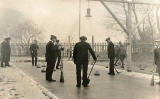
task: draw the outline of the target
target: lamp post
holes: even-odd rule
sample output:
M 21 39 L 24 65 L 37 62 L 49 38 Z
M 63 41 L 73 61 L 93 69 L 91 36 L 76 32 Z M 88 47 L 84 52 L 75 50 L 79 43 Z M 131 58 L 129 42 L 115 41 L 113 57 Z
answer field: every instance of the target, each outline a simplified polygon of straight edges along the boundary
M 128 56 L 128 62 L 127 71 L 130 72 L 131 72 L 132 68 L 131 70 L 132 64 L 132 32 L 131 34 L 132 30 L 132 10 L 131 12 L 132 9 L 131 8 L 132 4 L 131 6 L 132 0 L 127 0 L 129 1 L 128 6 L 128 14 L 126 22 L 127 20 L 127 29 L 129 34 L 128 37 L 128 42 L 129 46 L 128 44 L 127 49 L 128 54 L 127 52 Z
M 79 32 L 79 39 L 81 35 L 81 0 L 79 0 L 79 29 L 78 34 Z

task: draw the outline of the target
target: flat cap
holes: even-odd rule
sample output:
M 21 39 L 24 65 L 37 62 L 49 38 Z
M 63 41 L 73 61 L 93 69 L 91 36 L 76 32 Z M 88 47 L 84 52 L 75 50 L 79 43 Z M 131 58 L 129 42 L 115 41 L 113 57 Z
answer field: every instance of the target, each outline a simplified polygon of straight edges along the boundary
M 106 41 L 110 40 L 110 37 L 108 37 L 107 36 Z
M 12 38 L 9 37 L 5 38 L 5 40 L 12 40 L 10 39 Z
M 56 36 L 55 35 L 51 35 L 51 39 L 56 39 Z
M 87 37 L 86 36 L 82 36 L 81 35 L 80 40 L 87 40 Z

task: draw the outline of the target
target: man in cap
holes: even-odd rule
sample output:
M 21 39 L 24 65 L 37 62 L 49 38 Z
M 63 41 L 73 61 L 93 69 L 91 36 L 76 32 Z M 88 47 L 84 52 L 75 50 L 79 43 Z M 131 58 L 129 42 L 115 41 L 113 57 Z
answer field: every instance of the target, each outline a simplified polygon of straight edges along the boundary
M 108 44 L 108 51 L 107 49 L 108 53 L 108 58 L 110 59 L 109 68 L 109 73 L 107 74 L 111 75 L 115 75 L 114 70 L 114 66 L 115 52 L 114 45 L 110 39 L 111 38 L 106 38 L 106 40 Z
M 157 71 L 159 75 L 159 85 L 160 83 L 160 40 L 156 40 L 155 43 L 156 43 L 155 46 L 156 48 L 154 50 L 154 61 L 157 67 Z
M 58 45 L 56 43 L 56 36 L 52 35 L 51 36 L 50 40 L 47 44 L 46 47 L 46 51 L 45 55 L 47 64 L 46 73 L 46 80 L 49 81 L 55 82 L 57 80 L 53 80 L 52 78 L 53 70 L 55 66 L 57 55 L 58 49 Z
M 119 41 L 120 50 L 119 54 L 119 58 L 121 62 L 121 68 L 124 68 L 124 64 L 125 66 L 124 61 L 127 55 L 126 49 L 124 45 L 120 42 Z
M 124 61 L 127 55 L 125 47 L 120 40 L 118 48 L 118 53 L 117 52 L 117 48 L 115 46 L 115 56 L 116 62 L 115 60 L 115 65 L 117 65 L 117 63 L 120 59 L 121 63 L 121 68 L 124 68 Z M 117 55 L 117 53 L 118 54 L 118 58 Z
M 82 85 L 85 87 L 86 87 L 88 86 L 87 79 L 88 63 L 89 63 L 88 58 L 88 52 L 90 52 L 95 62 L 96 62 L 97 59 L 94 52 L 89 44 L 89 43 L 86 42 L 87 38 L 85 36 L 81 36 L 80 38 L 80 42 L 76 43 L 76 45 L 74 47 L 73 54 L 73 58 L 74 62 L 76 65 L 76 69 L 77 81 L 77 85 L 75 86 L 80 87 L 81 87 L 81 68 L 83 71 L 83 81 Z
M 1 44 L 1 65 L 3 68 L 5 62 L 5 66 L 10 66 L 9 62 L 10 60 L 11 49 L 10 44 L 10 40 L 11 40 L 10 37 L 6 38 L 5 39 Z
M 38 43 L 37 45 L 37 40 L 33 40 L 35 41 L 30 45 L 30 49 L 32 60 L 32 66 L 37 66 L 37 59 L 38 53 L 37 52 L 39 48 Z

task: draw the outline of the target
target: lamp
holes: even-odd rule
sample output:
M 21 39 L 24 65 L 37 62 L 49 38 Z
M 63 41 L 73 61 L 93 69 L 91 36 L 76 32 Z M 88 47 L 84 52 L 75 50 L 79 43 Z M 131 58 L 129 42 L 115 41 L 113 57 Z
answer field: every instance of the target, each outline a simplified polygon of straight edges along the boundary
M 91 9 L 89 8 L 87 8 L 87 15 L 84 17 L 92 17 L 91 14 Z

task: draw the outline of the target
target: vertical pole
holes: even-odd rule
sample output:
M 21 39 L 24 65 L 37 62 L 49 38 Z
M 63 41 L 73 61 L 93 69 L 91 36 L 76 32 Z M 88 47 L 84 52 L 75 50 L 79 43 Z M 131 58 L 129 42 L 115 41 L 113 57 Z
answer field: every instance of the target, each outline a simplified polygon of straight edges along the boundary
M 92 47 L 94 51 L 94 36 L 92 34 Z
M 92 44 L 94 44 L 94 36 L 92 34 Z
M 67 55 L 68 59 L 70 58 L 71 46 L 71 38 L 69 34 L 68 39 L 68 44 L 69 42 L 68 46 L 69 44 L 68 48 L 69 46 L 68 50 L 69 49 L 67 53 L 68 57 Z
M 78 40 L 80 38 L 81 32 L 81 0 L 79 0 L 79 36 Z
M 70 45 L 71 41 L 70 43 L 71 39 L 70 41 L 70 34 L 68 37 L 68 42 Z
M 132 62 L 132 37 L 131 39 L 132 33 L 131 34 L 132 30 L 132 18 L 131 20 L 132 16 L 131 7 L 131 3 L 128 3 L 128 10 L 127 23 L 127 29 L 129 33 L 128 40 L 129 46 L 128 44 L 127 50 L 128 54 L 127 52 L 128 56 L 128 62 L 127 71 L 130 72 L 131 72 Z

